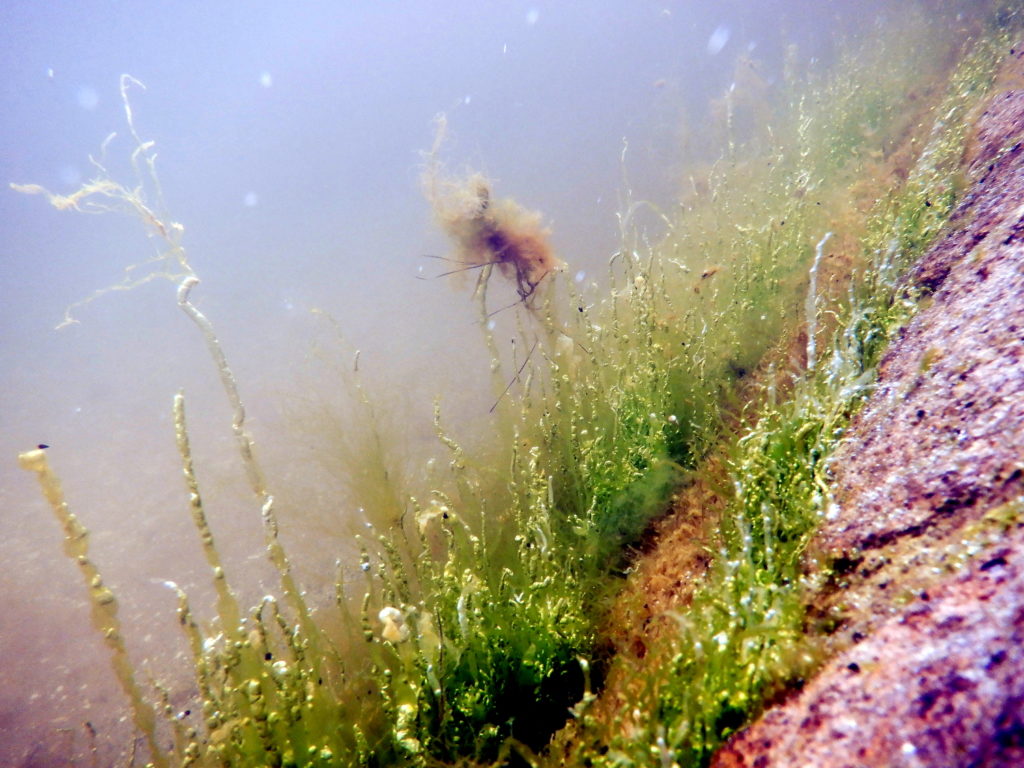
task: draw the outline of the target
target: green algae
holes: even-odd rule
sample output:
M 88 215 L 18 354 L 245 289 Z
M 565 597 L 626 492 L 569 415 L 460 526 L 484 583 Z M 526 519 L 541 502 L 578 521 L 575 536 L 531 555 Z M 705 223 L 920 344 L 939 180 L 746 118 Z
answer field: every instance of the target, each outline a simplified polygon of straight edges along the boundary
M 111 654 L 111 663 L 119 683 L 130 703 L 134 724 L 143 735 L 153 756 L 153 764 L 158 768 L 169 765 L 169 761 L 159 748 L 156 733 L 156 713 L 144 696 L 135 671 L 127 652 L 121 630 L 116 596 L 104 582 L 99 569 L 89 557 L 89 532 L 69 509 L 60 479 L 51 467 L 43 446 L 18 455 L 19 467 L 36 474 L 42 492 L 64 533 L 64 550 L 66 555 L 78 565 L 87 588 L 91 607 L 91 616 L 94 629 L 101 634 Z
M 805 605 L 824 577 L 809 580 L 802 565 L 810 537 L 829 507 L 828 460 L 848 421 L 870 391 L 880 354 L 917 308 L 917 295 L 900 281 L 903 273 L 927 248 L 954 207 L 970 116 L 991 84 L 995 70 L 1019 26 L 1007 22 L 988 37 L 968 45 L 929 114 L 914 161 L 906 181 L 877 200 L 863 226 L 860 247 L 868 265 L 838 314 L 829 355 L 793 379 L 790 397 L 779 403 L 775 395 L 776 376 L 770 374 L 746 425 L 729 438 L 727 506 L 716 538 L 713 563 L 686 610 L 672 616 L 679 628 L 655 654 L 663 663 L 650 665 L 631 689 L 640 693 L 614 725 L 584 724 L 603 735 L 577 753 L 579 760 L 598 765 L 705 765 L 723 740 L 750 721 L 768 701 L 812 672 L 820 657 L 817 638 L 806 629 Z
M 881 349 L 914 309 L 914 298 L 899 289 L 899 275 L 935 236 L 962 187 L 957 175 L 970 110 L 984 92 L 1011 24 L 966 51 L 936 100 L 918 113 L 931 124 L 907 160 L 907 180 L 873 199 L 869 214 L 845 216 L 855 203 L 847 191 L 882 138 L 910 130 L 901 119 L 901 94 L 921 62 L 890 58 L 897 35 L 869 61 L 853 57 L 826 83 L 792 76 L 790 96 L 763 134 L 738 136 L 729 119 L 723 154 L 694 185 L 678 217 L 662 213 L 671 231 L 653 248 L 633 229 L 633 216 L 644 204 L 627 201 L 621 250 L 609 261 L 611 292 L 589 307 L 545 260 L 543 296 L 530 263 L 511 263 L 524 359 L 503 366 L 484 323 L 497 397 L 492 425 L 499 442 L 484 456 L 465 449 L 435 405 L 434 426 L 449 463 L 424 498 L 395 483 L 379 450 L 363 480 L 378 503 L 360 540 L 362 584 L 337 583 L 333 619 L 309 607 L 278 536 L 274 500 L 254 452 L 238 388 L 210 323 L 188 299 L 198 279 L 186 260 L 178 227 L 141 194 L 101 174 L 75 194 L 48 198 L 63 210 L 112 199 L 168 244 L 169 267 L 151 274 L 179 284 L 178 303 L 202 333 L 228 397 L 232 428 L 266 534 L 268 556 L 281 577 L 281 601 L 270 595 L 248 611 L 240 609 L 219 561 L 192 464 L 182 396 L 175 398 L 175 421 L 190 507 L 218 594 L 218 621 L 208 628 L 193 617 L 186 595 L 177 587 L 180 623 L 189 643 L 204 723 L 192 729 L 167 716 L 172 745 L 150 736 L 151 758 L 156 765 L 416 765 L 539 762 L 552 730 L 574 717 L 583 734 L 572 755 L 582 765 L 699 765 L 771 695 L 814 666 L 814 642 L 802 633 L 807 589 L 799 568 L 809 537 L 828 504 L 827 459 L 845 424 L 867 392 Z M 665 666 L 638 682 L 641 693 L 614 727 L 594 722 L 589 708 L 610 661 L 601 655 L 597 627 L 603 603 L 616 588 L 624 554 L 675 489 L 686 483 L 724 434 L 732 482 L 711 569 L 688 610 L 677 614 Z M 809 335 L 780 398 L 769 375 L 748 411 L 737 414 L 766 352 L 800 330 Z M 848 292 L 835 294 L 816 270 L 832 227 L 839 248 L 864 272 Z M 132 129 L 135 165 L 158 191 L 150 148 Z M 880 188 L 893 183 L 895 162 L 879 164 Z M 352 394 L 372 417 L 375 404 L 355 382 Z M 137 713 L 148 708 L 134 682 L 129 690 Z M 942 79 L 940 56 L 932 50 L 929 72 Z M 486 276 L 475 293 L 486 318 Z M 515 398 L 501 387 L 512 379 L 522 383 Z M 139 727 L 149 735 L 156 726 L 137 714 Z M 127 661 L 113 649 L 120 676 Z

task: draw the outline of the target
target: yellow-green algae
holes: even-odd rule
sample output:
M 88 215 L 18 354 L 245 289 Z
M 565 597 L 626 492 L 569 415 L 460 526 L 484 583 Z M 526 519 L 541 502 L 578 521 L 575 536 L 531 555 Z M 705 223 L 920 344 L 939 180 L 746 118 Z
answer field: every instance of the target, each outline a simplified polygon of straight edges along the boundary
M 268 555 L 280 574 L 282 603 L 270 595 L 249 611 L 240 610 L 219 561 L 192 465 L 182 395 L 175 397 L 175 423 L 192 514 L 217 588 L 219 618 L 211 630 L 200 627 L 179 588 L 179 620 L 189 640 L 204 724 L 194 729 L 177 721 L 159 688 L 152 704 L 143 696 L 119 640 L 113 599 L 84 552 L 84 529 L 73 528 L 56 479 L 39 450 L 23 454 L 73 541 L 118 672 L 155 765 L 306 766 L 480 764 L 573 760 L 586 765 L 701 765 L 722 740 L 756 713 L 765 697 L 813 664 L 813 640 L 801 635 L 805 590 L 797 564 L 829 496 L 823 462 L 870 384 L 874 365 L 890 334 L 913 312 L 914 296 L 899 292 L 899 274 L 935 234 L 957 197 L 959 159 L 969 118 L 1020 19 L 1011 5 L 996 10 L 992 29 L 975 39 L 946 40 L 923 18 L 851 53 L 828 81 L 790 75 L 788 101 L 758 130 L 736 133 L 738 104 L 726 99 L 722 157 L 701 174 L 679 213 L 662 213 L 671 230 L 663 243 L 650 247 L 631 225 L 640 203 L 626 202 L 622 248 L 610 261 L 612 292 L 591 308 L 554 274 L 547 292 L 521 307 L 521 349 L 533 352 L 502 373 L 495 354 L 495 393 L 512 377 L 522 378 L 522 394 L 499 397 L 493 413 L 499 442 L 483 462 L 464 449 L 435 406 L 436 433 L 449 452 L 448 473 L 424 499 L 391 485 L 380 494 L 397 507 L 361 537 L 364 597 L 354 608 L 339 574 L 336 610 L 345 619 L 340 630 L 308 607 L 278 538 L 273 499 L 253 449 L 238 388 L 212 327 L 188 298 L 198 282 L 180 243 L 182 231 L 162 209 L 151 144 L 135 135 L 125 78 L 122 87 L 140 184 L 130 189 L 101 174 L 74 194 L 47 196 L 59 208 L 111 207 L 130 211 L 166 246 L 161 269 L 120 288 L 160 276 L 178 283 L 178 302 L 203 335 L 228 396 L 233 430 L 266 531 Z M 726 429 L 732 484 L 709 572 L 669 642 L 665 668 L 640 672 L 635 698 L 617 723 L 596 722 L 589 707 L 609 661 L 597 654 L 597 618 L 623 564 L 623 552 L 719 439 L 745 381 L 786 333 L 813 333 L 781 394 L 771 376 L 739 427 Z M 837 252 L 864 270 L 847 295 L 806 279 L 833 230 Z M 578 738 L 568 750 L 544 758 L 547 737 L 569 715 L 578 721 Z M 907 86 L 924 76 L 919 110 L 907 113 L 903 100 Z M 930 42 L 926 61 L 909 55 L 911 33 Z M 883 138 L 908 149 L 904 158 L 885 158 Z M 874 172 L 875 187 L 850 192 Z M 486 277 L 476 293 L 485 314 Z

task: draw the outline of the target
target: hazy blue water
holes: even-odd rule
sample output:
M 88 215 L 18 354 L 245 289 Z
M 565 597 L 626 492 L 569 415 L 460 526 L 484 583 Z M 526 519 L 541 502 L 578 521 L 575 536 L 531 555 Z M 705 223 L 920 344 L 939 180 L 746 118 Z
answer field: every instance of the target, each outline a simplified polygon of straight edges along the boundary
M 105 654 L 90 633 L 77 572 L 60 555 L 59 534 L 28 476 L 14 468 L 15 453 L 46 441 L 75 509 L 94 532 L 95 556 L 123 596 L 136 654 L 160 657 L 175 650 L 172 597 L 152 580 L 203 578 L 180 483 L 169 416 L 171 395 L 183 385 L 191 395 L 195 437 L 215 504 L 215 528 L 236 563 L 261 577 L 260 533 L 233 463 L 227 413 L 196 332 L 174 306 L 174 286 L 161 280 L 129 294 L 113 294 L 77 311 L 82 324 L 54 333 L 67 305 L 119 279 L 123 267 L 152 255 L 151 245 L 131 218 L 55 213 L 40 198 L 14 194 L 5 184 L 33 182 L 66 193 L 93 173 L 87 160 L 112 130 L 122 135 L 108 150 L 117 177 L 130 182 L 119 75 L 129 72 L 148 87 L 131 95 L 139 133 L 157 142 L 158 168 L 172 215 L 186 226 L 185 244 L 203 281 L 194 297 L 218 326 L 249 403 L 253 428 L 272 470 L 294 484 L 296 499 L 314 498 L 302 455 L 277 441 L 279 402 L 314 385 L 300 367 L 316 329 L 309 308 L 328 309 L 363 355 L 369 384 L 386 404 L 409 400 L 425 414 L 435 392 L 467 424 L 486 410 L 487 382 L 468 299 L 439 281 L 416 281 L 419 268 L 437 269 L 421 255 L 446 251 L 419 190 L 420 153 L 431 145 L 433 116 L 446 112 L 453 137 L 444 150 L 453 170 L 476 167 L 493 177 L 496 191 L 544 212 L 570 271 L 598 275 L 618 244 L 616 217 L 623 188 L 622 154 L 634 194 L 670 208 L 682 174 L 683 126 L 700 127 L 709 99 L 729 87 L 738 56 L 758 58 L 769 84 L 777 76 L 784 43 L 797 42 L 803 58 L 827 57 L 835 30 L 872 23 L 882 2 L 634 2 L 346 2 L 4 3 L 0 13 L 0 479 L 0 601 L 0 661 L 7 684 L 0 693 L 0 764 L 52 764 L 86 744 L 82 723 L 89 718 L 106 744 L 124 746 L 118 698 L 107 677 Z

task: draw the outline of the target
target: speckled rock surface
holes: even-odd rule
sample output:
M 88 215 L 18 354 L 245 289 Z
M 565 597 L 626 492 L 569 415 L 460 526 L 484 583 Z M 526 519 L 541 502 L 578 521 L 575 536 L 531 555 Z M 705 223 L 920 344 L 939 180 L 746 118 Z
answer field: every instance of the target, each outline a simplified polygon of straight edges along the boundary
M 804 690 L 734 737 L 716 756 L 714 766 L 1024 766 L 1024 539 L 1019 500 L 1024 493 L 1024 145 L 1024 90 L 999 93 L 979 120 L 968 163 L 971 186 L 945 233 L 910 274 L 928 295 L 926 304 L 883 358 L 877 390 L 854 421 L 832 463 L 836 511 L 823 526 L 816 546 L 845 563 L 848 570 L 814 610 L 835 624 L 831 659 Z
M 862 642 L 839 654 L 793 703 L 773 709 L 719 753 L 713 765 L 719 767 L 816 766 L 1024 766 L 1024 604 L 1024 537 L 1019 528 L 1006 547 L 976 561 L 953 581 L 940 586 Z
M 913 277 L 932 293 L 931 305 L 919 313 L 882 360 L 878 388 L 831 462 L 836 474 L 832 488 L 843 515 L 823 525 L 820 538 L 828 548 L 846 551 L 881 546 L 899 536 L 913 535 L 951 516 L 955 523 L 977 515 L 977 509 L 1005 501 L 1024 490 L 1021 466 L 1024 450 L 1024 157 L 1019 143 L 986 169 L 953 217 L 950 230 L 915 268 Z M 1013 92 L 997 102 L 1024 107 L 1024 92 Z M 998 111 L 999 116 L 1009 112 L 1018 131 L 1024 130 L 1016 109 Z

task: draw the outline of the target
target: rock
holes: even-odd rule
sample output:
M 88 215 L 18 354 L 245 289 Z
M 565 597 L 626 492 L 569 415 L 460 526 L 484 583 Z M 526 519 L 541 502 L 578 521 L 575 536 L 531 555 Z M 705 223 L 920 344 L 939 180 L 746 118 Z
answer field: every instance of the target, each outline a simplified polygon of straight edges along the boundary
M 833 656 L 799 694 L 771 709 L 718 752 L 712 766 L 1024 766 L 1024 332 L 1024 89 L 1000 93 L 980 118 L 967 160 L 972 185 L 943 235 L 908 275 L 926 295 L 925 305 L 890 348 L 881 363 L 877 389 L 853 422 L 831 462 L 837 514 L 822 526 L 815 546 L 841 566 L 834 586 L 813 606 L 812 617 L 828 618 L 838 626 L 826 643 Z

